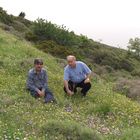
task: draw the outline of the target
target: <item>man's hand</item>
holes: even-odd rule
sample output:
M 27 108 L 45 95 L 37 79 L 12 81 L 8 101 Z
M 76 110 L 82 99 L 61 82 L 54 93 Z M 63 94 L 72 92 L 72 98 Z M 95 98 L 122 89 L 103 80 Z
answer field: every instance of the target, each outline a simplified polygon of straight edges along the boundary
M 85 83 L 90 83 L 90 79 L 88 78 L 86 78 L 84 82 Z
M 42 97 L 46 94 L 45 93 L 39 90 L 38 93 L 40 97 Z
M 67 92 L 69 96 L 71 96 L 75 93 L 70 90 L 67 91 Z

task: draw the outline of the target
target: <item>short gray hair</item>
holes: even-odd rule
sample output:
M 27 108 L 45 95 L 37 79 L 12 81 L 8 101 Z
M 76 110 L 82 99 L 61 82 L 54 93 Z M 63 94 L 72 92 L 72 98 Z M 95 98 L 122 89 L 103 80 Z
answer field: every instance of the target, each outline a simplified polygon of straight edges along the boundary
M 67 61 L 68 59 L 72 59 L 76 60 L 76 57 L 73 55 L 68 55 L 67 57 Z

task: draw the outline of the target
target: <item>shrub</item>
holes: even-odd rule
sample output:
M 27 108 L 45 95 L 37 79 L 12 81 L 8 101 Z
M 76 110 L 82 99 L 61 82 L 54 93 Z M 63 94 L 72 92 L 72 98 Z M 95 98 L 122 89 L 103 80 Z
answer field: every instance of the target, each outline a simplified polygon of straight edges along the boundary
M 47 53 L 50 53 L 55 56 L 59 56 L 61 58 L 65 58 L 67 55 L 72 54 L 73 54 L 72 50 L 68 47 L 62 46 L 55 43 L 54 41 L 50 40 L 48 41 L 43 41 L 38 44 L 37 47 L 38 48 L 42 50 Z
M 61 122 L 59 121 L 49 120 L 47 124 L 43 127 L 43 134 L 46 135 L 46 138 L 51 139 L 53 139 L 57 137 L 57 139 L 61 139 L 60 138 L 63 140 L 63 139 L 68 140 L 100 140 L 101 138 L 92 130 L 88 128 L 82 126 L 77 123 L 76 123 L 72 121 L 65 121 Z
M 100 66 L 99 66 L 95 69 L 95 73 L 99 75 L 105 74 L 107 72 L 105 68 Z
M 26 33 L 25 34 L 25 38 L 30 41 L 36 42 L 38 40 L 36 35 L 31 31 Z
M 140 80 L 132 80 L 124 79 L 125 78 L 118 80 L 115 86 L 114 85 L 114 90 L 123 94 L 130 98 L 137 100 L 140 100 L 140 85 L 139 87 L 140 83 Z
M 131 73 L 132 76 L 139 76 L 140 78 L 140 70 L 134 69 Z
M 111 113 L 111 105 L 108 103 L 101 103 L 101 104 L 97 106 L 95 112 L 96 112 L 100 115 L 104 115 L 104 116 L 108 114 L 110 111 Z
M 34 35 L 35 34 L 37 37 L 38 41 L 50 40 L 54 40 L 57 44 L 62 45 L 69 46 L 76 45 L 79 40 L 78 36 L 72 31 L 71 32 L 67 29 L 66 28 L 64 25 L 60 26 L 57 25 L 47 21 L 43 19 L 37 19 L 33 24 L 32 29 L 31 29 Z
M 120 68 L 130 72 L 133 71 L 134 68 L 133 67 L 132 63 L 127 59 L 122 59 L 120 62 Z
M 94 60 L 96 64 L 105 65 L 111 66 L 113 69 L 120 69 L 119 62 L 119 61 L 118 57 L 114 56 L 116 55 L 111 52 L 102 50 L 100 50 L 96 51 L 96 53 L 94 55 Z
M 6 11 L 4 10 L 2 10 L 4 9 L 0 7 L 0 21 L 8 25 L 11 25 L 9 24 L 13 23 L 13 16 L 12 15 L 8 15 Z
M 108 73 L 110 73 L 114 71 L 114 70 L 111 66 L 105 65 L 107 66 L 104 66 Z
M 104 66 L 97 66 L 95 70 L 95 73 L 99 75 L 101 75 L 113 72 L 115 70 L 110 66 L 106 65 Z
M 18 21 L 14 21 L 12 25 L 14 29 L 20 32 L 21 33 L 22 33 L 28 30 L 28 29 L 23 23 Z
M 43 51 L 47 53 L 51 53 L 51 54 L 60 58 L 66 58 L 66 56 L 72 54 L 76 56 L 78 60 L 79 59 L 80 61 L 81 57 L 81 56 L 78 51 L 75 50 L 77 49 L 73 49 L 73 47 L 59 45 L 55 42 L 51 40 L 47 40 L 39 42 L 36 46 L 37 48 L 42 50 Z

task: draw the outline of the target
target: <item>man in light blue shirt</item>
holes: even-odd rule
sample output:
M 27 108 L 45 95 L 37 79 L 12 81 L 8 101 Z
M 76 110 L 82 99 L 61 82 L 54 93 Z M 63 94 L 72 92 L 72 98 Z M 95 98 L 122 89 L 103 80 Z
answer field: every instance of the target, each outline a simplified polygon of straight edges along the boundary
M 90 78 L 91 75 L 91 71 L 86 64 L 80 61 L 76 61 L 76 60 L 75 56 L 70 55 L 66 57 L 68 58 L 67 59 L 68 65 L 65 67 L 64 72 L 64 90 L 67 94 L 71 96 L 72 95 L 78 90 L 75 88 L 79 87 L 82 88 L 81 91 L 82 96 L 86 96 L 86 95 L 88 91 L 91 87 Z

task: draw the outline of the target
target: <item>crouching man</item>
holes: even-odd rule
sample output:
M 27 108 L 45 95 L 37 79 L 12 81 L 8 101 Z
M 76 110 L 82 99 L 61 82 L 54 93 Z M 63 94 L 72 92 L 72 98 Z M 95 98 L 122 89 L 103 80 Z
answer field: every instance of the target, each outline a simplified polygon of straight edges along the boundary
M 43 67 L 43 63 L 42 59 L 35 59 L 34 62 L 34 69 L 33 67 L 30 71 L 29 69 L 27 81 L 26 85 L 27 83 L 27 88 L 30 92 L 31 95 L 35 98 L 44 97 L 45 101 L 45 103 L 51 102 L 54 101 L 54 97 L 52 93 L 48 88 L 48 84 L 47 81 L 48 79 L 46 71 Z
M 76 61 L 76 60 L 75 56 L 70 55 L 68 56 L 67 57 L 67 61 L 68 65 L 65 67 L 64 72 L 64 90 L 67 94 L 71 96 L 72 95 L 77 92 L 77 87 L 80 87 L 81 89 L 81 93 L 83 97 L 86 96 L 86 95 L 88 91 L 91 87 L 90 79 L 91 71 L 86 64 L 80 61 Z

